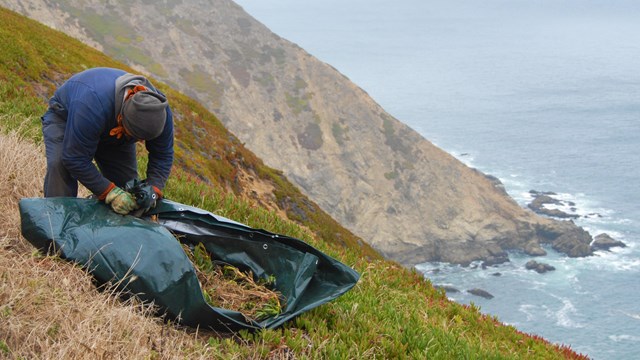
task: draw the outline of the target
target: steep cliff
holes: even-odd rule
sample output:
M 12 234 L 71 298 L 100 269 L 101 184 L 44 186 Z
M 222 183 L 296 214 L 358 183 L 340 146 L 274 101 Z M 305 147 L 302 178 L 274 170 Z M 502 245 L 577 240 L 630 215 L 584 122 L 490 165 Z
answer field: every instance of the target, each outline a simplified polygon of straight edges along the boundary
M 506 250 L 517 249 L 536 256 L 545 253 L 540 244 L 547 242 L 571 256 L 583 256 L 590 253 L 591 236 L 570 222 L 559 222 L 540 217 L 521 207 L 510 198 L 497 180 L 468 167 L 435 146 L 386 112 L 364 91 L 329 65 L 318 60 L 299 47 L 273 33 L 229 0 L 120 1 L 67 0 L 54 3 L 42 0 L 14 1 L 0 0 L 0 4 L 68 33 L 143 72 L 151 74 L 198 100 L 216 114 L 231 131 L 270 166 L 279 169 L 327 212 L 386 256 L 406 264 L 428 261 L 444 261 L 464 264 L 474 260 L 497 262 L 506 260 Z

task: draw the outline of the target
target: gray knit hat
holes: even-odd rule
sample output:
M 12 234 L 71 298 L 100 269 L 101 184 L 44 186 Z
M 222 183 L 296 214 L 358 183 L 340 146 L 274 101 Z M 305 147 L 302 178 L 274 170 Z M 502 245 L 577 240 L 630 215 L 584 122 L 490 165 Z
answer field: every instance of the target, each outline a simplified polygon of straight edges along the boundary
M 166 120 L 166 111 L 168 104 L 167 100 L 163 95 L 150 91 L 138 91 L 132 97 L 125 101 L 122 112 L 123 118 L 123 124 L 127 131 L 137 139 L 148 140 L 154 139 L 160 135 L 164 128 Z

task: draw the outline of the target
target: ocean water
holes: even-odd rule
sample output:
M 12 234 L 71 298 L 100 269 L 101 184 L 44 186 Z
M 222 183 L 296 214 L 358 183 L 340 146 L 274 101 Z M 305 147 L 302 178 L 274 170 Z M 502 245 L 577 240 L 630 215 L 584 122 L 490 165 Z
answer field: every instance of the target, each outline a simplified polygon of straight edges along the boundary
M 470 303 L 525 332 L 538 334 L 553 342 L 565 344 L 594 359 L 637 359 L 640 347 L 640 2 L 621 0 L 397 0 L 312 0 L 303 2 L 291 0 L 240 0 L 236 2 L 275 32 L 338 69 L 366 91 L 391 114 L 467 164 L 501 179 L 510 195 L 524 206 L 532 200 L 528 190 L 555 192 L 557 198 L 566 202 L 562 210 L 581 216 L 574 221 L 595 236 L 603 232 L 627 244 L 627 248 L 618 248 L 586 258 L 571 259 L 547 249 L 550 254 L 535 260 L 553 265 L 557 270 L 543 274 L 523 269 L 530 257 L 516 253 L 510 254 L 511 262 L 486 269 L 429 263 L 417 266 L 434 284 L 449 285 L 461 290 L 448 296 L 461 303 Z M 472 288 L 482 288 L 495 296 L 486 300 L 464 291 Z

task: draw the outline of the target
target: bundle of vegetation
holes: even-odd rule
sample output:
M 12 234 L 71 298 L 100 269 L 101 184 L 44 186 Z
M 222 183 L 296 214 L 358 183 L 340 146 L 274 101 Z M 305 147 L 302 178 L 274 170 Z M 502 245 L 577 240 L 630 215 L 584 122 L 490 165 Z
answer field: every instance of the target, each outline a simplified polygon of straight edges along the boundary
M 207 251 L 203 243 L 199 243 L 193 247 L 183 244 L 183 249 L 193 264 L 205 299 L 212 306 L 237 311 L 243 314 L 248 321 L 252 320 L 259 321 L 275 316 L 281 313 L 284 300 L 282 295 L 273 288 L 276 281 L 275 276 L 270 276 L 265 279 L 255 279 L 251 271 L 244 272 L 229 264 L 212 260 L 211 254 Z

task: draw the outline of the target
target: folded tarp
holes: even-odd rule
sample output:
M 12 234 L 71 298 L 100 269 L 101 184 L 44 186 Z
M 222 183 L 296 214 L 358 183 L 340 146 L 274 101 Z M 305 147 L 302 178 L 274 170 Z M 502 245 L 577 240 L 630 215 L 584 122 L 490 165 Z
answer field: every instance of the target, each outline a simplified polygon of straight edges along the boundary
M 158 206 L 142 218 L 118 215 L 101 202 L 90 199 L 68 198 L 29 198 L 20 200 L 22 234 L 32 244 L 43 252 L 58 254 L 61 258 L 80 264 L 90 272 L 99 284 L 111 283 L 146 302 L 153 302 L 161 313 L 186 325 L 205 327 L 220 331 L 237 331 L 243 329 L 274 328 L 302 313 L 337 298 L 352 288 L 359 279 L 359 274 L 347 266 L 298 239 L 253 228 L 197 208 L 166 200 L 159 202 Z M 251 270 L 258 279 L 274 275 L 277 283 L 273 286 L 286 298 L 286 304 L 279 315 L 258 321 L 245 318 L 240 312 L 211 306 L 205 300 L 193 266 L 182 248 L 180 242 L 192 245 L 202 242 L 213 259 L 230 264 L 243 271 Z M 157 215 L 157 222 L 149 221 L 151 215 Z

